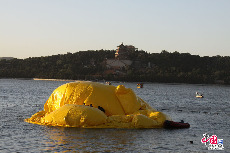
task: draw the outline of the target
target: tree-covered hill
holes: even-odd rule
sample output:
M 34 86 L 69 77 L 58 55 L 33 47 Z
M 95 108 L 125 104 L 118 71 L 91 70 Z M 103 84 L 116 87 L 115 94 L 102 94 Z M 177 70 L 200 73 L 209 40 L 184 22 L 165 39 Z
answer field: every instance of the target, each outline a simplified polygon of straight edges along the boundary
M 175 52 L 171 53 L 164 50 L 160 53 L 148 53 L 144 51 L 136 51 L 129 55 L 130 60 L 134 61 L 132 65 L 118 70 L 112 69 L 109 72 L 106 66 L 106 59 L 114 59 L 115 50 L 101 50 L 97 51 L 82 51 L 74 53 L 69 53 L 62 55 L 56 55 L 44 57 L 37 57 L 22 59 L 0 60 L 0 78 L 43 78 L 50 79 L 48 78 L 57 79 L 92 80 L 101 80 L 103 79 L 108 80 L 131 81 L 140 81 L 176 83 L 221 83 L 230 84 L 230 57 L 212 56 L 214 57 L 201 57 L 197 55 L 192 55 L 188 53 L 183 53 Z M 123 73 L 114 73 L 118 71 Z

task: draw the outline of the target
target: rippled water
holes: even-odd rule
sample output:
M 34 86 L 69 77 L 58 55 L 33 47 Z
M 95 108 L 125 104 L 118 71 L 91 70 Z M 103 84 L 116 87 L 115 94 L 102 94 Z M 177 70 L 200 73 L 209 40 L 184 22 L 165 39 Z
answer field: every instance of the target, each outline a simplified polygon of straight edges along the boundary
M 214 134 L 217 135 L 218 139 L 223 139 L 223 143 L 225 148 L 223 152 L 230 152 L 230 128 L 230 86 L 206 85 L 193 85 L 181 84 L 177 85 L 169 84 L 156 84 L 148 83 L 144 84 L 144 88 L 140 89 L 136 89 L 136 83 L 113 83 L 113 85 L 123 84 L 127 87 L 132 88 L 136 94 L 149 103 L 153 107 L 169 115 L 175 121 L 183 120 L 190 123 L 191 127 L 188 129 L 176 129 L 172 130 L 168 129 L 89 129 L 73 128 L 53 127 L 31 124 L 24 122 L 24 119 L 43 109 L 44 104 L 51 94 L 54 89 L 67 82 L 59 81 L 40 81 L 28 80 L 0 79 L 0 152 L 208 152 L 207 147 L 201 143 L 201 139 L 204 133 L 208 133 L 210 136 Z M 195 91 L 201 92 L 205 95 L 203 99 L 195 98 Z

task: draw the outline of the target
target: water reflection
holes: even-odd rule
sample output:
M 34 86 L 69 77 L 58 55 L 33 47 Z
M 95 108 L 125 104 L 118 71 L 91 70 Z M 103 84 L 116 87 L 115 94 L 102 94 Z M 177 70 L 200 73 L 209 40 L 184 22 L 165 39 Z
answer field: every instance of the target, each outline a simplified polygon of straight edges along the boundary
M 46 146 L 47 147 L 43 149 L 45 150 L 60 151 L 68 151 L 72 150 L 85 151 L 93 151 L 91 150 L 98 151 L 119 151 L 123 150 L 128 147 L 132 147 L 137 138 L 137 135 L 134 135 L 135 131 L 131 129 L 90 129 L 75 128 L 53 127 L 47 127 L 45 131 L 44 130 L 46 137 L 47 135 L 48 140 L 45 140 Z

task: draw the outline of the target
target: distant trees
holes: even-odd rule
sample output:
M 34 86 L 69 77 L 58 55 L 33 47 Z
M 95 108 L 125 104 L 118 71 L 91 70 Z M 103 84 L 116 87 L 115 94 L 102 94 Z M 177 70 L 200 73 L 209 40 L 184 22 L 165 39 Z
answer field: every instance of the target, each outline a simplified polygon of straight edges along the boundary
M 230 57 L 225 57 L 217 56 L 209 57 L 207 56 L 201 57 L 197 55 L 192 55 L 188 53 L 180 53 L 176 51 L 171 53 L 164 50 L 160 53 L 148 53 L 144 51 L 136 51 L 129 56 L 131 60 L 136 61 L 136 65 L 134 64 L 128 67 L 121 69 L 122 75 L 113 73 L 105 74 L 107 69 L 105 59 L 110 59 L 114 58 L 115 50 L 100 50 L 96 51 L 82 51 L 74 53 L 69 53 L 62 55 L 56 55 L 44 57 L 37 57 L 22 59 L 0 60 L 0 78 L 44 78 L 84 80 L 101 80 L 103 79 L 108 80 L 131 81 L 144 81 L 157 82 L 180 83 L 221 83 L 230 84 Z

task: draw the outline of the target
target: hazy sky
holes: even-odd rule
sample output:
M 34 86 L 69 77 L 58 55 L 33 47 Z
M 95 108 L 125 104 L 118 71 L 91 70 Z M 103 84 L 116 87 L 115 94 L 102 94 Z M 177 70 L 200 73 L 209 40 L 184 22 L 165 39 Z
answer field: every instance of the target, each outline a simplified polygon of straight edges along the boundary
M 230 0 L 0 0 L 0 57 L 9 57 L 23 58 L 45 56 L 59 54 L 72 53 L 81 51 L 107 49 L 111 50 L 116 48 L 122 42 L 126 45 L 133 45 L 137 48 L 152 53 L 158 53 L 164 50 L 171 52 L 177 51 L 181 53 L 190 53 L 194 55 L 206 56 L 213 56 L 217 55 L 226 56 L 230 56 Z

